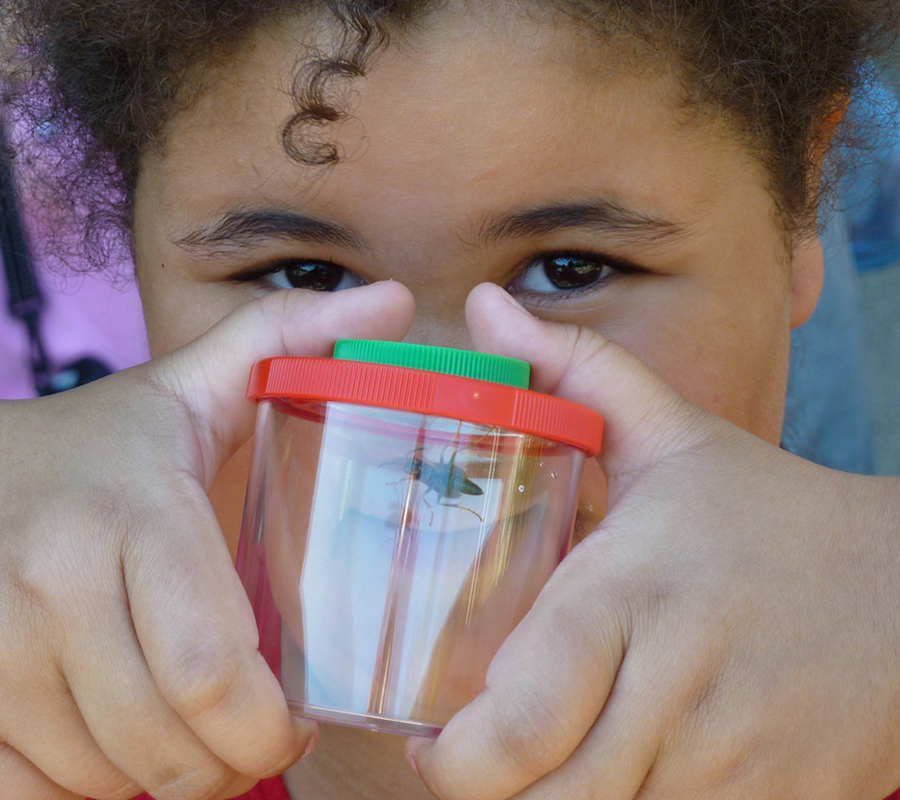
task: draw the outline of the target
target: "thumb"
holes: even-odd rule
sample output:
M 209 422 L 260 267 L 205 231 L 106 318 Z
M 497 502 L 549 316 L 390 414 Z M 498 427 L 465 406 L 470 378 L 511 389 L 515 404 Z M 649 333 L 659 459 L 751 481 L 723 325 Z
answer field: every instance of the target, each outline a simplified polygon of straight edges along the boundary
M 721 424 L 721 420 L 689 403 L 630 352 L 595 331 L 573 325 L 544 321 L 533 316 L 505 291 L 493 284 L 481 284 L 470 293 L 466 308 L 467 321 L 474 344 L 480 350 L 528 361 L 532 367 L 531 389 L 567 398 L 598 411 L 607 421 L 601 463 L 609 479 L 611 499 L 624 478 L 641 472 L 669 455 L 702 444 Z
M 314 293 L 299 291 L 279 291 L 240 306 L 195 341 L 146 365 L 152 384 L 181 405 L 191 423 L 191 436 L 196 438 L 198 462 L 187 466 L 208 489 L 224 462 L 251 434 L 255 410 L 245 397 L 251 366 L 259 359 L 286 356 L 322 357 L 331 355 L 335 340 L 342 338 L 400 339 L 410 327 L 414 313 L 414 300 L 408 289 L 397 282 L 383 282 L 334 293 Z

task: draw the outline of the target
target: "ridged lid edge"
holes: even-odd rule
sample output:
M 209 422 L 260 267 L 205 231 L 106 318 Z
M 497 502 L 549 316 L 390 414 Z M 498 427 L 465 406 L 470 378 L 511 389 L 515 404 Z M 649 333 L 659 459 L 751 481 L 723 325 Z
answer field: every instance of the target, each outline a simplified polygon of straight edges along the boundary
M 369 340 L 344 339 L 336 342 L 333 358 L 341 360 L 368 362 L 447 374 L 527 389 L 530 381 L 530 365 L 524 361 L 473 351 L 401 342 Z

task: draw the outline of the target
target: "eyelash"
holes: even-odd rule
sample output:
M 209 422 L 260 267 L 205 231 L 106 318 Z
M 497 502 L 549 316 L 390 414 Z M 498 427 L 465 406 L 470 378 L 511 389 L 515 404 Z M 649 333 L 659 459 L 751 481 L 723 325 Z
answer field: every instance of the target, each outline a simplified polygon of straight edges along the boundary
M 532 304 L 553 303 L 596 291 L 621 275 L 635 274 L 646 271 L 630 262 L 619 259 L 614 259 L 602 254 L 580 251 L 553 251 L 539 254 L 531 258 L 519 272 L 507 288 L 509 292 L 522 298 L 527 297 Z M 561 268 L 579 272 L 578 262 L 599 273 L 596 277 L 590 277 L 581 285 L 573 285 L 566 288 L 558 285 L 550 275 L 549 266 L 555 262 L 559 263 Z M 529 271 L 536 267 L 543 269 L 542 279 L 548 284 L 553 284 L 554 289 L 544 290 L 517 288 L 516 284 L 525 282 L 529 275 Z M 561 274 L 558 269 L 557 278 Z
M 349 275 L 354 279 L 352 285 L 361 285 L 366 282 L 357 276 L 354 272 L 339 264 L 324 259 L 282 259 L 234 276 L 232 279 L 240 283 L 247 282 L 261 282 L 268 283 L 270 287 L 275 289 L 306 288 L 313 291 L 336 291 L 336 286 L 328 289 L 296 286 L 277 286 L 271 278 L 290 269 L 301 270 L 305 267 L 324 267 L 338 272 L 338 276 L 331 276 L 332 280 L 336 279 L 337 286 L 346 280 Z
M 580 251 L 553 251 L 535 255 L 527 261 L 507 287 L 507 291 L 520 297 L 526 297 L 533 303 L 551 303 L 594 291 L 604 286 L 619 275 L 635 274 L 646 271 L 633 263 L 599 254 Z M 362 285 L 365 281 L 349 269 L 331 261 L 316 259 L 282 259 L 232 277 L 237 282 L 265 282 L 274 289 L 304 288 L 314 291 L 335 291 L 353 286 Z M 289 286 L 278 286 L 271 278 L 287 270 L 301 270 L 311 268 L 308 274 L 313 276 L 313 269 L 326 268 L 326 275 L 314 275 L 313 280 L 318 279 L 320 287 L 295 285 Z M 547 271 L 555 261 L 559 266 L 556 277 L 560 280 L 563 270 L 571 270 L 577 276 L 584 267 L 599 272 L 596 278 L 589 278 L 581 285 L 559 286 Z M 538 278 L 555 287 L 548 290 L 516 287 L 528 279 L 530 271 L 535 267 L 542 268 L 544 274 Z M 349 279 L 350 285 L 341 287 Z

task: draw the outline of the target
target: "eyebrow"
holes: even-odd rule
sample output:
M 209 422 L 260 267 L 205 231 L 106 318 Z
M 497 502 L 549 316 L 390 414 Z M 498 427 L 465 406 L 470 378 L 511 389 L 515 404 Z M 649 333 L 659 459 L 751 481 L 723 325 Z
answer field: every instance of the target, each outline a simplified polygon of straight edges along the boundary
M 512 238 L 536 237 L 563 230 L 578 228 L 615 236 L 628 242 L 635 243 L 649 242 L 657 243 L 679 238 L 687 234 L 687 225 L 639 211 L 608 199 L 594 199 L 583 202 L 556 204 L 518 211 L 486 219 L 477 231 L 476 240 L 489 244 Z
M 314 216 L 280 209 L 233 209 L 210 225 L 192 232 L 173 242 L 184 249 L 201 252 L 210 255 L 226 252 L 233 252 L 260 246 L 274 239 L 334 246 L 362 252 L 367 250 L 365 243 L 360 235 L 350 227 L 323 220 Z
M 594 199 L 589 201 L 557 204 L 513 211 L 505 214 L 489 216 L 479 225 L 475 237 L 476 244 L 488 245 L 515 238 L 536 237 L 568 229 L 584 229 L 611 235 L 628 242 L 638 243 L 667 241 L 683 236 L 687 230 L 685 225 L 636 210 L 607 199 Z M 174 243 L 181 248 L 208 256 L 236 252 L 261 246 L 274 239 L 339 247 L 363 253 L 369 249 L 361 236 L 351 227 L 321 219 L 312 215 L 280 209 L 238 208 L 228 212 L 217 221 L 177 239 Z

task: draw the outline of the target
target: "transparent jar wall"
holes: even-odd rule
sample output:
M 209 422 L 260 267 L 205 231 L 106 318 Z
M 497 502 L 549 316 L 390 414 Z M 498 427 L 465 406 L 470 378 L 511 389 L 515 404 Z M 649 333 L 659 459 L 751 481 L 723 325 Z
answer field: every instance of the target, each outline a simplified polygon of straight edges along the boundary
M 332 403 L 292 408 L 283 403 L 262 402 L 237 566 L 255 611 L 264 655 L 282 682 L 291 710 L 299 715 L 397 733 L 433 733 L 483 689 L 487 666 L 501 644 L 526 612 L 569 547 L 584 456 L 577 448 L 493 427 L 366 406 Z

